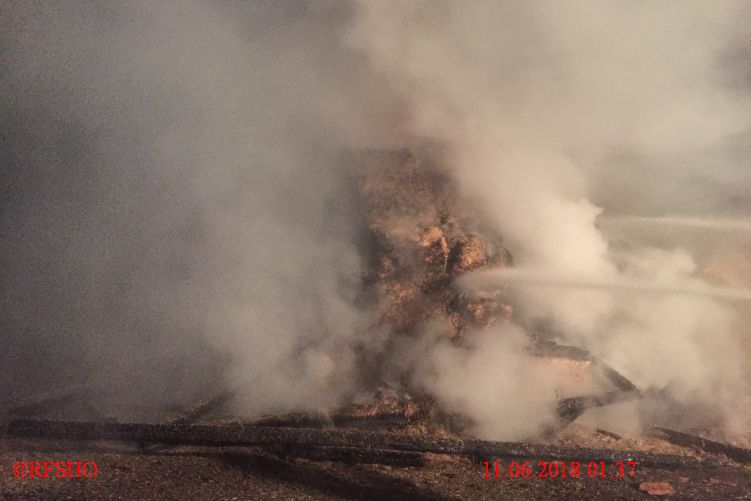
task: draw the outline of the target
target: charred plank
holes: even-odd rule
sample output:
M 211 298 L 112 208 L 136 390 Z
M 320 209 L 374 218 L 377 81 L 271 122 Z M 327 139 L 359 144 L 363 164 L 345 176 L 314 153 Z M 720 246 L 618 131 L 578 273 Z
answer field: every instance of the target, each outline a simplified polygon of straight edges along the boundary
M 675 467 L 700 467 L 711 465 L 711 461 L 679 456 L 651 454 L 634 451 L 623 451 L 581 448 L 572 448 L 524 443 L 439 438 L 425 435 L 417 436 L 396 433 L 341 429 L 281 428 L 256 426 L 240 423 L 221 425 L 195 424 L 191 425 L 169 424 L 79 422 L 28 420 L 15 420 L 8 424 L 6 432 L 8 436 L 76 440 L 108 440 L 200 446 L 249 446 L 350 447 L 368 450 L 378 449 L 456 455 L 474 458 L 511 458 L 588 461 L 635 461 L 646 466 Z
M 594 364 L 600 368 L 608 379 L 621 391 L 628 392 L 637 391 L 637 387 L 627 378 L 611 367 L 609 365 L 598 359 L 593 359 Z
M 268 416 L 255 419 L 252 424 L 259 426 L 303 428 L 326 428 L 335 427 L 371 429 L 405 427 L 410 424 L 410 417 L 401 411 L 392 413 L 380 413 L 362 416 L 345 414 L 326 415 L 294 414 L 279 416 Z
M 79 403 L 95 395 L 100 395 L 104 389 L 100 385 L 92 384 L 75 384 L 51 391 L 32 396 L 21 403 L 7 410 L 4 414 L 9 417 L 24 417 L 39 416 L 47 413 L 75 403 Z
M 578 347 L 566 345 L 561 345 L 553 341 L 545 340 L 535 342 L 531 350 L 532 356 L 545 357 L 558 357 L 578 361 L 588 361 L 601 369 L 603 373 L 614 386 L 620 390 L 625 391 L 635 391 L 638 389 L 631 381 L 605 362 L 590 354 L 588 351 Z
M 356 464 L 381 464 L 403 466 L 423 466 L 425 462 L 423 453 L 418 452 L 387 449 L 376 449 L 359 447 L 329 446 L 274 445 L 265 449 L 284 459 L 295 458 L 302 458 L 316 460 L 335 461 Z
M 641 393 L 637 391 L 627 392 L 619 390 L 604 393 L 600 395 L 590 395 L 578 397 L 567 398 L 559 401 L 556 411 L 558 416 L 563 424 L 567 424 L 573 421 L 590 408 L 600 407 L 634 399 L 641 398 Z
M 594 431 L 600 435 L 606 437 L 616 440 L 621 440 L 622 436 L 616 433 L 605 430 L 598 428 Z
M 206 401 L 195 404 L 182 412 L 182 413 L 167 420 L 169 424 L 192 424 L 198 421 L 204 416 L 222 408 L 233 399 L 235 398 L 235 391 L 228 390 Z M 142 453 L 153 453 L 162 451 L 169 448 L 166 444 L 154 444 L 140 443 L 140 449 Z
M 235 398 L 235 391 L 228 390 L 204 402 L 201 402 L 187 409 L 182 414 L 167 420 L 171 424 L 191 424 L 196 422 L 205 416 L 224 407 L 224 406 Z
M 721 454 L 736 461 L 744 463 L 751 463 L 751 450 L 731 445 L 726 443 L 715 441 L 678 431 L 655 426 L 654 429 L 658 431 L 661 437 L 670 442 L 680 446 L 689 447 L 710 453 Z

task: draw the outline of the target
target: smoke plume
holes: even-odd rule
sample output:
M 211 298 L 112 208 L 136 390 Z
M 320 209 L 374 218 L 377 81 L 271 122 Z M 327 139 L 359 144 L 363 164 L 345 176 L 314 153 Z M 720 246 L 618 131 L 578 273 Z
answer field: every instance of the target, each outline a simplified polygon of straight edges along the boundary
M 668 388 L 681 403 L 709 408 L 735 430 L 749 428 L 745 418 L 749 394 L 748 349 L 742 346 L 743 331 L 733 307 L 709 297 L 625 293 L 600 287 L 648 280 L 654 286 L 680 292 L 702 287 L 694 258 L 675 241 L 658 248 L 633 239 L 627 247 L 612 243 L 597 224 L 600 214 L 669 215 L 745 214 L 750 206 L 744 187 L 748 134 L 751 123 L 748 71 L 748 5 L 741 2 L 469 2 L 361 2 L 346 41 L 368 55 L 373 65 L 409 106 L 413 139 L 441 144 L 466 192 L 490 208 L 519 267 L 550 281 L 551 275 L 566 278 L 546 286 L 515 284 L 520 323 L 549 319 L 565 341 L 583 346 L 621 370 L 642 387 Z M 525 380 L 514 364 L 497 364 L 492 384 L 501 400 L 509 385 L 525 384 L 529 392 L 545 393 L 545 386 Z M 440 371 L 434 377 L 460 381 L 469 371 L 463 352 L 457 350 L 455 359 L 438 352 Z M 468 386 L 447 389 L 447 383 L 435 383 L 451 398 L 461 398 Z M 519 401 L 516 410 L 530 416 L 543 416 Z M 482 425 L 495 417 L 474 413 Z
M 351 348 L 367 316 L 351 300 L 360 275 L 355 229 L 341 174 L 342 150 L 377 144 L 389 103 L 366 73 L 362 57 L 342 49 L 335 29 L 345 12 L 334 3 L 282 2 L 53 2 L 6 2 L 2 8 L 4 133 L 2 139 L 4 292 L 2 329 L 4 397 L 7 403 L 28 394 L 80 381 L 100 381 L 121 387 L 124 398 L 182 400 L 210 391 L 225 378 L 248 390 L 246 410 L 256 412 L 314 404 L 327 408 L 350 392 Z
M 735 219 L 750 212 L 747 135 L 751 131 L 748 3 L 732 1 L 395 1 L 125 2 L 29 1 L 1 5 L 0 101 L 5 123 L 0 145 L 3 173 L 1 258 L 3 266 L 1 405 L 38 390 L 84 380 L 105 381 L 133 400 L 190 398 L 228 382 L 243 389 L 241 410 L 249 414 L 296 409 L 329 409 L 358 394 L 356 354 L 371 333 L 372 313 L 355 302 L 362 272 L 358 207 L 348 198 L 346 150 L 404 143 L 435 146 L 468 197 L 492 215 L 521 271 L 558 277 L 575 288 L 551 282 L 513 285 L 518 314 L 514 324 L 475 334 L 474 350 L 426 340 L 393 357 L 415 366 L 415 384 L 435 394 L 447 408 L 468 412 L 486 438 L 516 438 L 540 431 L 556 398 L 547 372 L 534 370 L 524 332 L 541 320 L 550 322 L 563 341 L 587 348 L 643 387 L 668 391 L 673 400 L 736 431 L 749 429 L 743 407 L 749 400 L 749 337 L 734 303 L 697 294 L 641 294 L 630 285 L 646 283 L 670 291 L 707 290 L 700 260 L 723 249 L 722 237 L 663 240 L 644 238 L 639 225 L 627 234 L 606 231 L 609 216 Z M 493 275 L 467 279 L 467 288 L 482 280 L 507 280 Z

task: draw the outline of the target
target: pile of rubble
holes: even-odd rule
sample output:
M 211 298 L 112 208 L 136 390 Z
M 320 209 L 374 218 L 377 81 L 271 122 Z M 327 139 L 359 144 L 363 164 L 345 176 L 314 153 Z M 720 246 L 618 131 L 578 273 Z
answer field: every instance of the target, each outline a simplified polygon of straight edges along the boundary
M 668 453 L 644 452 L 644 447 L 603 429 L 596 432 L 607 439 L 605 448 L 583 447 L 580 435 L 572 446 L 563 435 L 548 445 L 478 441 L 462 435 L 462 416 L 446 416 L 431 396 L 410 394 L 410 389 L 389 387 L 383 381 L 370 402 L 353 404 L 327 414 L 299 413 L 258 417 L 252 421 L 227 420 L 227 406 L 237 395 L 230 390 L 188 408 L 161 423 L 119 423 L 101 418 L 86 422 L 37 420 L 67 405 L 82 406 L 101 391 L 84 386 L 39 396 L 8 411 L 0 422 L 0 434 L 15 437 L 60 438 L 83 440 L 114 440 L 138 443 L 143 453 L 155 453 L 172 446 L 253 446 L 281 457 L 287 457 L 417 465 L 422 464 L 427 454 L 443 454 L 476 458 L 541 458 L 585 461 L 639 460 L 639 464 L 675 468 L 702 468 L 720 461 L 751 462 L 750 450 L 667 429 L 655 429 L 661 440 L 679 446 Z M 510 320 L 513 310 L 504 287 L 470 291 L 457 286 L 457 279 L 466 273 L 487 268 L 511 266 L 512 260 L 498 233 L 463 201 L 454 182 L 429 156 L 420 159 L 408 151 L 373 151 L 357 157 L 358 168 L 353 169 L 353 183 L 365 218 L 369 241 L 363 247 L 368 262 L 363 284 L 378 312 L 375 328 L 387 329 L 394 336 L 412 336 L 435 324 L 460 346 L 478 329 Z M 645 396 L 629 380 L 581 348 L 561 346 L 541 336 L 532 340 L 530 354 L 545 363 L 557 363 L 563 360 L 583 370 L 599 371 L 611 388 L 558 400 L 559 427 L 550 430 L 549 439 L 588 409 Z M 683 452 L 688 449 L 697 450 L 696 455 Z M 636 444 L 641 451 L 629 450 Z
M 355 183 L 365 213 L 371 241 L 368 247 L 370 265 L 365 277 L 365 285 L 374 292 L 381 307 L 380 322 L 399 334 L 410 334 L 418 331 L 429 322 L 437 322 L 456 340 L 473 329 L 487 326 L 511 317 L 513 309 L 502 289 L 465 291 L 456 286 L 456 278 L 468 272 L 485 268 L 510 266 L 511 256 L 501 243 L 501 236 L 488 225 L 483 225 L 480 214 L 467 214 L 460 209 L 456 187 L 452 179 L 430 160 L 418 158 L 407 150 L 394 151 L 373 151 L 358 157 L 363 164 L 356 170 Z

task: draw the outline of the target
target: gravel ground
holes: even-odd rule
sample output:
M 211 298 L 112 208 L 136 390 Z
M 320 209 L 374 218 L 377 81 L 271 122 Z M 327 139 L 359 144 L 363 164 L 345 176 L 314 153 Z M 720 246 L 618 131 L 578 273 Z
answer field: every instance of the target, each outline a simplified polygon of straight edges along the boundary
M 285 461 L 248 448 L 175 448 L 148 455 L 122 445 L 103 443 L 81 445 L 54 441 L 14 439 L 0 442 L 0 499 L 162 499 L 248 500 L 253 499 L 489 499 L 641 499 L 651 497 L 638 489 L 641 482 L 669 482 L 675 491 L 670 499 L 751 499 L 751 467 L 732 464 L 721 468 L 672 471 L 637 467 L 634 478 L 616 479 L 553 479 L 545 478 L 483 479 L 484 467 L 469 460 L 430 455 L 425 466 L 418 467 L 348 464 L 297 459 Z M 95 461 L 100 471 L 94 479 L 45 479 L 15 478 L 11 470 L 15 461 Z

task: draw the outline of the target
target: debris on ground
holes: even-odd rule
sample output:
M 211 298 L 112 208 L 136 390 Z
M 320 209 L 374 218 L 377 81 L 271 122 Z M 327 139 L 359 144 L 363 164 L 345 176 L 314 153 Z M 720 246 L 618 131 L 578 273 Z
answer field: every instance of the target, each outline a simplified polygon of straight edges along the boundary
M 642 482 L 639 487 L 639 489 L 651 495 L 656 496 L 666 496 L 674 494 L 673 488 L 671 484 L 667 482 Z

